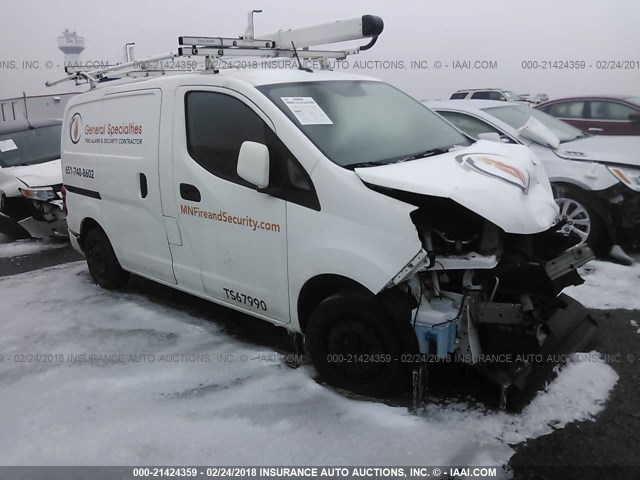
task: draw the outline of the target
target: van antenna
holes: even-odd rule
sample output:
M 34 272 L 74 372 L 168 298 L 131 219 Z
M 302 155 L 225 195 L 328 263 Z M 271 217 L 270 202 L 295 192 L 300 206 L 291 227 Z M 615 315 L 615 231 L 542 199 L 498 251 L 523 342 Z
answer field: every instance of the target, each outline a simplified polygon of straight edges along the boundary
M 294 53 L 296 59 L 298 63 L 298 69 L 304 71 L 311 73 L 313 73 L 313 69 L 306 67 L 304 67 L 298 55 L 297 50 L 293 41 L 291 41 L 291 43 Z

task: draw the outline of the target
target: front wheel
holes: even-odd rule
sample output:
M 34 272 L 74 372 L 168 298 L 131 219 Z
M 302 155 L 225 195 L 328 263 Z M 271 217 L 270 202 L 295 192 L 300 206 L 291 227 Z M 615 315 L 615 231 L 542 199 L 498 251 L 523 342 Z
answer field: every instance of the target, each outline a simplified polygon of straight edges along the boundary
M 83 242 L 85 254 L 89 270 L 95 282 L 102 287 L 108 289 L 114 289 L 124 287 L 129 279 L 129 273 L 122 269 L 109 240 L 104 232 L 98 228 L 94 228 L 88 232 Z
M 580 240 L 579 245 L 587 244 L 599 257 L 607 254 L 613 245 L 612 240 L 607 232 L 605 221 L 595 207 L 595 200 L 590 199 L 587 193 L 575 188 L 561 186 L 563 187 L 554 187 L 554 194 L 555 200 L 560 210 L 556 223 L 566 219 L 565 225 L 561 228 L 564 233 L 574 233 Z
M 398 330 L 383 306 L 373 294 L 356 290 L 348 289 L 339 292 L 323 300 L 311 315 L 306 332 L 306 343 L 312 363 L 323 380 L 332 385 L 360 394 L 380 397 L 395 393 L 401 387 L 406 377 L 406 370 L 402 361 L 403 348 Z

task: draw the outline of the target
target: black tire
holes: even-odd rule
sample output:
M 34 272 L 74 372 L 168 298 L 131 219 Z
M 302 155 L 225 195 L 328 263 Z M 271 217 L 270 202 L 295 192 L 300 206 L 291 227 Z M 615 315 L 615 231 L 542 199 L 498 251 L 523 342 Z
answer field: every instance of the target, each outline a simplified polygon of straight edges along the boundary
M 581 225 L 576 222 L 589 222 L 589 229 L 588 234 L 584 241 L 594 252 L 597 256 L 601 257 L 606 256 L 614 245 L 614 241 L 608 231 L 604 216 L 603 208 L 598 208 L 597 200 L 587 193 L 580 189 L 574 187 L 562 185 L 564 186 L 554 186 L 554 197 L 561 210 L 558 220 L 563 220 L 563 207 L 567 208 L 566 215 L 571 222 L 562 228 L 565 232 L 581 230 L 584 224 Z
M 311 314 L 305 334 L 307 348 L 312 362 L 322 380 L 333 386 L 351 391 L 358 394 L 380 397 L 396 394 L 405 382 L 408 370 L 407 363 L 402 362 L 403 347 L 400 335 L 386 309 L 373 294 L 353 289 L 347 289 L 332 295 L 321 302 Z
M 83 243 L 83 247 L 89 270 L 95 282 L 102 287 L 108 289 L 116 289 L 124 287 L 127 284 L 130 274 L 122 269 L 109 240 L 105 233 L 98 228 L 94 228 L 87 233 Z

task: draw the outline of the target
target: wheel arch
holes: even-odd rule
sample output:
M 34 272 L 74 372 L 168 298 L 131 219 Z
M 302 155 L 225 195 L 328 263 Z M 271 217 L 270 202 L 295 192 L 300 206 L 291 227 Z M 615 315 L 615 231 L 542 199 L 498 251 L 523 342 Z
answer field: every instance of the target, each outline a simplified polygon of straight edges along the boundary
M 306 281 L 299 293 L 297 303 L 297 308 L 298 322 L 302 333 L 305 332 L 309 317 L 318 304 L 331 295 L 341 290 L 348 288 L 354 288 L 371 293 L 368 289 L 358 282 L 354 280 L 344 276 L 336 274 L 320 274 Z
M 419 349 L 416 335 L 411 326 L 411 312 L 414 307 L 412 303 L 416 301 L 398 287 L 383 290 L 376 295 L 360 283 L 347 277 L 336 274 L 320 274 L 308 280 L 301 288 L 297 303 L 298 321 L 301 333 L 305 334 L 308 321 L 311 314 L 322 301 L 340 290 L 352 288 L 366 292 L 378 298 L 387 311 L 393 324 L 397 327 L 407 353 L 417 353 Z
M 603 219 L 607 224 L 610 220 L 610 214 L 606 207 L 606 204 L 603 198 L 601 198 L 597 191 L 591 190 L 580 184 L 566 180 L 561 181 L 555 181 L 551 183 L 554 190 L 554 196 L 555 198 L 556 189 L 564 189 L 571 193 L 575 193 L 580 196 L 584 197 L 584 201 L 588 201 L 590 205 Z
M 100 225 L 98 221 L 90 217 L 86 217 L 88 218 L 83 219 L 80 226 L 79 239 L 79 245 L 84 252 L 84 241 L 88 232 L 95 228 L 99 229 L 106 235 L 104 228 Z

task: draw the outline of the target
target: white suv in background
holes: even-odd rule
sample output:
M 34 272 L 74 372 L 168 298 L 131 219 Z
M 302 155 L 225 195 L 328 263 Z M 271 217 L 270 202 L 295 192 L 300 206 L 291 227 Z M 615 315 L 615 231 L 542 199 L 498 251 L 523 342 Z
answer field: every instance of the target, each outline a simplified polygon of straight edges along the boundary
M 493 88 L 485 88 L 483 89 L 472 89 L 458 90 L 451 95 L 450 100 L 472 99 L 479 100 L 490 100 L 501 101 L 518 102 L 527 103 L 520 96 L 512 91 L 503 89 Z

